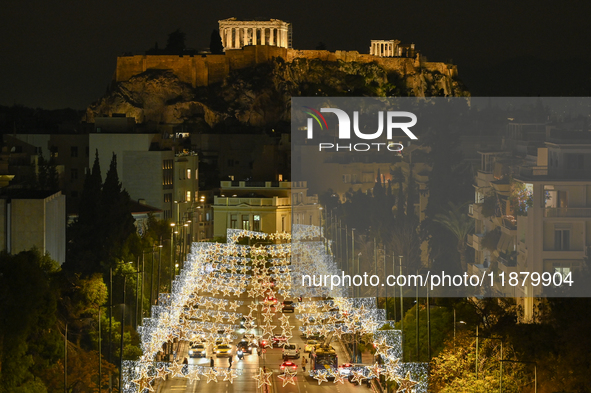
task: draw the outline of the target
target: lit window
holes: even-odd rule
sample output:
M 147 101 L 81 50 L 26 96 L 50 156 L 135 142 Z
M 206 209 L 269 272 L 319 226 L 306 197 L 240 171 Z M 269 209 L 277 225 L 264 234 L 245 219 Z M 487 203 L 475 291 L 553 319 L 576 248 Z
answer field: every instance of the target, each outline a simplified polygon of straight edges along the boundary
M 187 191 L 186 194 L 186 201 L 190 202 L 191 200 L 191 191 Z
M 191 179 L 191 169 L 187 169 L 187 179 Z
M 254 215 L 253 220 L 253 231 L 260 231 L 261 229 L 261 219 L 260 215 Z

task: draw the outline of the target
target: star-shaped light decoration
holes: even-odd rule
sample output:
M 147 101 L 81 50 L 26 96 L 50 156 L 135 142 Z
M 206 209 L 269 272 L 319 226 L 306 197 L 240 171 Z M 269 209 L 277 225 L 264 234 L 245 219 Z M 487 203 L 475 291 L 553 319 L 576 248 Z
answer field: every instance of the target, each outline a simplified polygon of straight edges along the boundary
M 386 381 L 393 381 L 398 380 L 398 376 L 396 372 L 397 368 L 399 367 L 399 363 L 400 359 L 393 359 L 386 363 L 385 368 L 385 370 L 384 374 Z
M 388 357 L 388 350 L 392 349 L 393 347 L 387 344 L 385 337 L 382 337 L 381 340 L 374 344 L 376 351 L 375 355 L 381 355 L 385 357 Z
M 257 381 L 257 388 L 261 388 L 264 385 L 271 385 L 270 378 L 272 374 L 272 372 L 265 372 L 262 367 L 261 369 L 260 367 L 258 375 L 257 373 L 253 378 Z
M 264 321 L 265 323 L 273 321 L 272 320 L 274 315 L 271 313 L 267 313 L 263 314 Z
M 334 378 L 333 384 L 338 382 L 342 384 L 344 384 L 345 376 L 340 373 L 338 369 L 335 370 L 331 372 L 331 374 Z
M 137 392 L 142 392 L 146 389 L 151 392 L 154 392 L 154 389 L 150 382 L 154 379 L 153 378 L 146 375 L 142 375 L 141 377 L 137 379 L 132 381 L 138 388 Z
M 239 305 L 238 301 L 228 302 L 228 308 L 233 311 L 236 311 L 239 306 Z
M 369 371 L 368 378 L 377 377 L 378 377 L 381 375 L 382 371 L 382 366 L 376 362 L 373 366 L 366 366 L 365 368 Z
M 270 324 L 268 321 L 267 324 L 262 326 L 261 327 L 263 331 L 263 336 L 266 335 L 271 335 L 273 334 L 273 330 L 277 327 L 274 325 L 270 325 Z
M 234 370 L 227 370 L 222 372 L 224 377 L 223 381 L 229 381 L 232 385 L 234 379 L 237 378 L 237 375 Z
M 217 382 L 217 378 L 218 374 L 213 368 L 210 368 L 209 370 L 202 374 L 207 378 L 207 383 L 211 382 L 212 381 Z
M 222 291 L 223 296 L 229 296 L 232 291 L 233 291 L 233 287 L 231 286 L 226 286 L 222 289 L 221 293 Z
M 199 370 L 197 369 L 195 369 L 185 376 L 187 377 L 190 383 L 195 383 L 195 382 L 200 380 L 199 374 Z
M 408 371 L 405 378 L 399 379 L 398 382 L 398 388 L 396 392 L 397 393 L 403 392 L 407 393 L 411 393 L 411 392 L 416 389 L 414 387 L 419 383 L 412 380 L 410 375 L 410 371 Z
M 357 382 L 355 383 L 361 384 L 363 379 L 366 379 L 362 371 L 356 370 L 351 372 L 353 375 L 352 382 Z
M 295 381 L 294 379 L 297 374 L 287 369 L 285 369 L 284 373 L 277 377 L 283 381 L 283 386 L 284 388 L 287 384 L 291 384 L 295 385 Z
M 314 379 L 316 379 L 318 381 L 318 385 L 319 385 L 323 382 L 328 382 L 327 375 L 327 371 L 323 370 L 322 370 L 320 371 L 319 371 L 315 374 Z
M 233 324 L 238 319 L 238 315 L 230 313 L 228 313 L 228 315 L 226 317 L 228 323 Z
M 175 361 L 170 364 L 169 367 L 171 378 L 177 377 L 184 377 L 183 372 L 184 364 L 180 363 L 179 363 Z
M 289 325 L 289 317 L 288 315 L 284 313 L 279 317 L 279 321 L 283 324 L 281 325 Z
M 333 334 L 339 338 L 341 338 L 342 334 L 346 333 L 345 332 L 342 325 L 337 325 L 339 326 L 335 326 L 333 330 Z
M 158 378 L 165 379 L 169 372 L 166 368 L 166 366 L 162 366 L 161 368 L 156 369 L 157 374 L 156 374 L 155 378 L 158 379 Z

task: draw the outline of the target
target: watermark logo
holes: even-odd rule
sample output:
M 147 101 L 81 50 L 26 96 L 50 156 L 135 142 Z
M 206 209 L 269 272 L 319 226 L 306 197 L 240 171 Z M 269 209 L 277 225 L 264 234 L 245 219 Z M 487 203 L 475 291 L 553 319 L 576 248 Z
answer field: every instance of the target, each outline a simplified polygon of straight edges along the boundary
M 351 122 L 349 114 L 343 110 L 335 108 L 321 108 L 320 111 L 306 106 L 304 112 L 310 116 L 307 120 L 307 139 L 313 139 L 314 133 L 314 120 L 321 130 L 328 129 L 328 124 L 322 113 L 331 113 L 337 116 L 338 122 L 338 137 L 339 141 L 343 141 L 350 140 L 352 135 L 351 128 L 357 138 L 364 140 L 375 140 L 381 137 L 385 127 L 386 133 L 386 138 L 391 141 L 394 135 L 394 130 L 402 130 L 406 136 L 412 140 L 418 139 L 414 133 L 409 129 L 417 124 L 417 118 L 415 114 L 405 111 L 378 111 L 378 130 L 372 133 L 365 133 L 361 131 L 359 124 L 359 111 L 353 111 L 353 122 Z M 403 144 L 390 142 L 388 143 L 358 143 L 354 144 L 324 143 L 319 143 L 319 151 L 336 149 L 336 151 L 342 150 L 367 151 L 375 147 L 379 151 L 381 147 L 385 146 L 388 150 L 399 152 L 403 149 Z M 402 119 L 406 119 L 406 121 L 399 121 Z

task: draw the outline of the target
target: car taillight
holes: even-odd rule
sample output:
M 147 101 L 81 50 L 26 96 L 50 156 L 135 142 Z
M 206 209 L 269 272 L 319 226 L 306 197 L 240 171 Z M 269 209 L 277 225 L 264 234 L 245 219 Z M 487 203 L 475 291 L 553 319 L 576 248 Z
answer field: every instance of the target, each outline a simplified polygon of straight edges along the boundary
M 294 365 L 293 368 L 295 370 L 297 366 Z

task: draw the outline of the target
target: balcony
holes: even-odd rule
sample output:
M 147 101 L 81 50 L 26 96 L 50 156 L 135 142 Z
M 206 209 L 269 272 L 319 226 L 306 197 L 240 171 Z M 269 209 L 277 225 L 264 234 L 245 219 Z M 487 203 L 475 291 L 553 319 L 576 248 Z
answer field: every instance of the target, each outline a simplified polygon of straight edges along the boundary
M 472 218 L 481 219 L 483 218 L 481 216 L 482 204 L 480 203 L 469 204 L 468 216 Z
M 584 218 L 591 217 L 591 208 L 587 207 L 568 207 L 564 208 L 544 208 L 544 217 L 548 218 L 563 217 L 571 217 L 573 218 L 580 217 Z
M 471 234 L 472 240 L 472 247 L 477 251 L 481 251 L 484 249 L 483 248 L 481 244 L 482 239 L 484 236 L 484 234 L 473 234 L 472 236 Z

